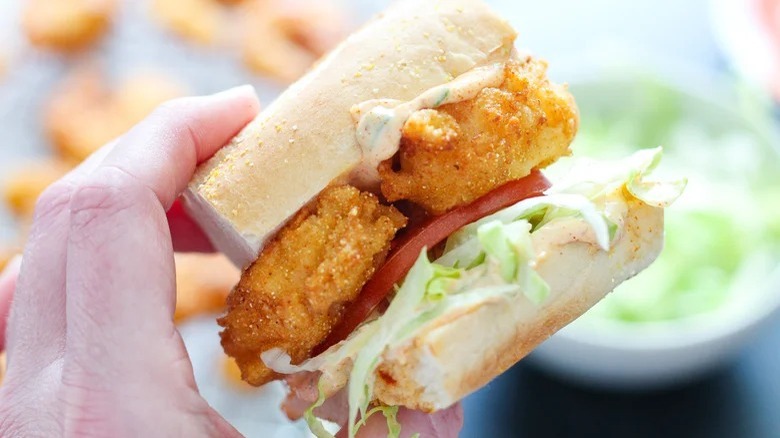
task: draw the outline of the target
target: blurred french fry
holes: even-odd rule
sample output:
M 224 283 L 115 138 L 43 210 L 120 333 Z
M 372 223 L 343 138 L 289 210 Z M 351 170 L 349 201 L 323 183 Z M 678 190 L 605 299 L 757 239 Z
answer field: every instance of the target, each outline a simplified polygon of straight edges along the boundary
M 37 199 L 46 188 L 66 174 L 72 167 L 64 161 L 55 159 L 48 159 L 23 165 L 3 177 L 3 198 L 9 209 L 18 217 L 24 219 L 31 219 Z
M 161 103 L 185 95 L 184 87 L 175 82 L 171 78 L 147 71 L 146 73 L 138 73 L 125 79 L 114 92 L 112 104 L 121 123 L 121 131 L 123 132 L 142 120 Z
M 3 382 L 5 377 L 7 366 L 7 362 L 6 353 L 3 351 L 0 355 L 0 384 L 1 386 Z
M 234 359 L 234 358 L 224 355 L 220 356 L 222 373 L 225 379 L 233 386 L 239 389 L 249 390 L 258 389 L 255 387 L 250 385 L 242 380 L 241 371 Z
M 344 7 L 338 2 L 332 0 L 326 1 L 310 1 L 302 0 L 282 1 L 276 0 L 277 13 L 274 18 L 275 24 L 289 39 L 306 49 L 318 57 L 322 56 L 333 48 L 345 38 L 350 30 L 349 20 Z
M 223 16 L 219 5 L 213 0 L 153 0 L 151 10 L 153 18 L 163 27 L 183 38 L 199 44 L 209 45 L 215 42 L 223 25 Z
M 109 99 L 102 74 L 98 68 L 92 65 L 81 68 L 65 78 L 46 105 L 44 112 L 44 126 L 49 137 L 60 156 L 79 162 L 85 158 L 106 142 L 116 133 L 117 129 L 110 124 L 106 124 L 104 112 L 106 103 Z
M 346 13 L 333 2 L 292 1 L 284 2 L 277 0 L 249 0 L 243 4 L 241 16 L 243 20 L 241 42 L 244 62 L 252 70 L 258 73 L 268 75 L 285 84 L 293 82 L 305 73 L 321 55 L 325 53 L 341 41 L 348 30 Z
M 8 264 L 13 258 L 17 253 L 17 252 L 10 249 L 11 248 L 6 248 L 0 247 L 0 272 L 2 272 Z
M 81 49 L 93 43 L 106 33 L 110 26 L 117 9 L 117 0 L 27 0 L 23 13 L 22 20 L 23 28 L 28 39 L 34 46 L 63 51 L 72 51 Z
M 243 47 L 243 61 L 252 70 L 258 73 L 268 75 L 274 79 L 288 85 L 303 75 L 316 59 L 314 55 L 293 42 L 279 29 L 271 25 L 266 19 L 259 15 L 246 16 L 244 25 L 245 31 Z
M 177 300 L 174 318 L 177 323 L 197 315 L 219 313 L 223 311 L 227 295 L 240 278 L 240 271 L 224 256 L 217 254 L 176 253 L 175 258 L 176 264 Z
M 114 90 L 110 90 L 101 71 L 96 66 L 89 66 L 76 71 L 66 78 L 45 107 L 44 125 L 56 152 L 62 157 L 78 163 L 102 146 L 125 132 L 141 120 L 161 102 L 183 95 L 185 89 L 170 79 L 153 73 L 139 74 L 129 77 Z

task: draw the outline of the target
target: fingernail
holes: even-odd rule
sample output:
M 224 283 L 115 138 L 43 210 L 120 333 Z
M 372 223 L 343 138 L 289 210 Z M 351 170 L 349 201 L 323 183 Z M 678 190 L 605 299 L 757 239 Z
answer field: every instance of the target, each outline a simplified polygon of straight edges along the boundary
M 252 85 L 247 84 L 239 86 L 214 94 L 213 96 L 224 99 L 231 99 L 241 97 L 249 97 L 257 99 L 257 95 L 255 89 Z

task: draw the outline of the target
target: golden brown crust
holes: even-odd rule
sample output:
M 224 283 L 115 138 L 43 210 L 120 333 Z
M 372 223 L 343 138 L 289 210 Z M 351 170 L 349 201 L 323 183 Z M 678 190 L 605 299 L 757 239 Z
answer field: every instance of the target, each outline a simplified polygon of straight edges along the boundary
M 351 110 L 355 104 L 378 98 L 386 98 L 407 101 L 470 70 L 504 61 L 509 57 L 516 34 L 512 28 L 479 0 L 401 0 L 395 2 L 382 14 L 345 40 L 269 106 L 225 147 L 199 168 L 185 195 L 187 209 L 219 248 L 239 266 L 248 266 L 279 227 L 333 182 L 355 176 L 363 161 Z M 441 58 L 442 50 L 459 55 Z
M 241 371 L 234 358 L 227 356 L 219 356 L 219 363 L 224 379 L 233 387 L 244 391 L 256 389 L 242 380 Z
M 577 130 L 578 116 L 573 98 L 564 87 L 551 83 L 546 77 L 546 62 L 528 57 L 522 60 L 509 61 L 505 68 L 505 80 L 499 88 L 484 88 L 474 99 L 442 106 L 435 110 L 422 110 L 414 113 L 405 125 L 398 155 L 393 159 L 380 163 L 381 191 L 389 201 L 408 199 L 424 207 L 431 213 L 440 214 L 454 207 L 467 204 L 502 184 L 528 175 L 533 168 L 543 167 L 569 152 L 569 146 Z
M 345 306 L 357 296 L 363 285 L 383 261 L 396 231 L 404 226 L 406 219 L 394 208 L 381 205 L 375 196 L 348 186 L 327 188 L 312 206 L 298 213 L 267 246 L 261 255 L 244 273 L 240 281 L 228 298 L 228 313 L 218 321 L 225 329 L 221 334 L 222 344 L 227 354 L 235 358 L 246 381 L 259 386 L 275 376 L 260 360 L 260 353 L 273 348 L 282 348 L 297 363 L 307 358 L 313 348 L 321 342 L 340 319 Z

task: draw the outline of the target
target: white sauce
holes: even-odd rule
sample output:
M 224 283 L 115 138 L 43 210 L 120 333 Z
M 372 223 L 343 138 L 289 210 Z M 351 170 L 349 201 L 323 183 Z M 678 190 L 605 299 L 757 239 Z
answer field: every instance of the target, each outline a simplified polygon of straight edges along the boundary
M 405 102 L 389 99 L 373 99 L 355 105 L 351 110 L 353 118 L 357 123 L 357 141 L 362 153 L 362 162 L 355 176 L 368 185 L 379 181 L 377 167 L 381 162 L 392 157 L 398 150 L 404 125 L 413 113 L 422 109 L 436 108 L 442 105 L 473 99 L 483 88 L 500 86 L 504 80 L 504 63 L 496 63 L 474 69 L 457 77 L 451 82 L 431 88 L 412 100 Z

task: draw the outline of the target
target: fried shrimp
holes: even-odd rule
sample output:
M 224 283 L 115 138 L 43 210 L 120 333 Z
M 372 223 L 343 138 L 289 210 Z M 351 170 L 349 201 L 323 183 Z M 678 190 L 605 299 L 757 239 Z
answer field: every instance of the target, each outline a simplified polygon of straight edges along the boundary
M 219 37 L 221 28 L 225 23 L 225 19 L 217 2 L 210 0 L 152 0 L 151 5 L 152 18 L 160 25 L 178 36 L 198 44 L 209 45 L 216 43 Z
M 2 182 L 2 197 L 10 211 L 20 218 L 25 219 L 31 219 L 37 199 L 44 190 L 50 185 L 67 174 L 71 167 L 67 162 L 57 159 L 51 159 L 25 165 L 3 177 Z
M 563 86 L 551 83 L 546 77 L 546 62 L 526 57 L 522 60 L 510 61 L 505 68 L 505 80 L 499 88 L 484 88 L 474 99 L 415 112 L 405 124 L 398 154 L 379 165 L 382 193 L 391 202 L 404 199 L 417 203 L 433 214 L 440 214 L 455 207 L 467 204 L 502 184 L 528 175 L 532 169 L 546 166 L 561 156 L 569 153 L 569 146 L 577 130 L 578 114 L 573 98 Z
M 243 34 L 241 40 L 244 62 L 253 71 L 264 74 L 284 83 L 291 83 L 300 77 L 322 56 L 333 48 L 344 38 L 349 27 L 349 19 L 345 9 L 340 7 L 334 2 L 316 2 L 295 0 L 283 1 L 248 1 L 242 6 L 241 14 Z
M 77 163 L 83 160 L 102 146 L 125 132 L 149 114 L 156 106 L 165 101 L 185 94 L 183 89 L 178 83 L 166 76 L 153 73 L 137 73 L 125 79 L 115 87 L 109 87 L 102 71 L 94 65 L 88 65 L 75 71 L 63 81 L 47 103 L 44 112 L 44 124 L 48 135 L 57 153 L 62 157 Z
M 221 339 L 225 352 L 236 359 L 244 380 L 254 385 L 262 385 L 277 376 L 260 361 L 260 353 L 273 348 L 280 348 L 290 355 L 294 363 L 299 363 L 310 355 L 312 349 L 321 342 L 340 319 L 346 305 L 357 297 L 362 287 L 384 260 L 394 235 L 407 221 L 394 207 L 382 206 L 374 195 L 362 192 L 350 186 L 339 186 L 326 189 L 312 205 L 298 213 L 265 248 L 259 258 L 247 269 L 227 300 L 228 313 L 217 321 L 223 328 Z
M 215 313 L 221 313 L 224 309 L 226 297 L 241 274 L 224 255 L 216 254 L 182 253 L 175 253 L 176 269 L 177 299 L 174 317 L 174 321 L 180 323 L 192 317 L 204 314 Z
M 108 31 L 119 4 L 116 0 L 73 0 L 69 1 L 53 0 L 31 0 L 26 3 L 23 16 L 23 28 L 30 42 L 37 46 L 64 51 L 72 51 L 80 49 L 92 44 Z

